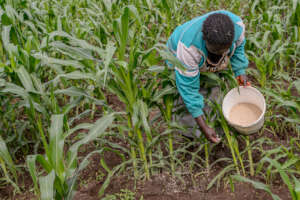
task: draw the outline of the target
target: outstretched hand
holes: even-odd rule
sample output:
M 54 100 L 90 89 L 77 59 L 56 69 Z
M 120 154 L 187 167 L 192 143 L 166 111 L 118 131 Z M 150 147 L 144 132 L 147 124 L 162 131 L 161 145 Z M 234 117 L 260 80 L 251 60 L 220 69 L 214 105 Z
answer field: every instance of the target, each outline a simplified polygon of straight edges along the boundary
M 242 86 L 251 86 L 251 84 L 248 80 L 246 75 L 244 74 L 242 75 L 236 77 L 236 78 L 238 82 L 239 85 Z
M 214 129 L 207 126 L 207 127 L 203 129 L 203 131 L 205 134 L 206 138 L 210 141 L 214 143 L 218 143 L 220 140 L 220 139 L 217 135 Z
M 204 132 L 206 138 L 210 141 L 214 143 L 218 143 L 220 140 L 220 139 L 217 135 L 214 129 L 209 127 L 205 122 L 203 118 L 201 117 L 203 116 L 200 116 L 196 118 L 195 119 L 199 127 L 202 131 L 203 132 Z

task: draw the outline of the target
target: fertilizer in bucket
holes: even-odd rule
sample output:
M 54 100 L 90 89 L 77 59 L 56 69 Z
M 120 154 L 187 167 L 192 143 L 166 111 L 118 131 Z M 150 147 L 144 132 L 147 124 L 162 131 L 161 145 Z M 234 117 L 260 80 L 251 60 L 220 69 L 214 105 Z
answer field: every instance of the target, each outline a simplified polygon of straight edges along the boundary
M 223 100 L 222 107 L 223 114 L 227 122 L 239 132 L 239 133 L 247 135 L 252 134 L 258 131 L 263 126 L 264 122 L 264 117 L 266 109 L 266 105 L 264 97 L 260 92 L 260 91 L 255 88 L 250 86 L 245 87 L 241 86 L 238 88 L 234 88 L 229 91 L 225 96 Z
M 249 103 L 238 103 L 231 108 L 229 115 L 229 120 L 233 123 L 242 126 L 247 126 L 253 123 L 261 116 L 262 112 L 262 110 L 257 106 L 253 104 Z

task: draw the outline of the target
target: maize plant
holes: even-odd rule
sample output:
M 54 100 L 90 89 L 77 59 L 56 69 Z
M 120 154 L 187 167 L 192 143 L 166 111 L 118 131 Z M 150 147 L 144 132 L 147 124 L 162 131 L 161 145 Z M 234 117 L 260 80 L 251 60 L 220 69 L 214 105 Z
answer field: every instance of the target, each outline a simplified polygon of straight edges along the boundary
M 112 114 L 104 116 L 96 121 L 95 124 L 80 124 L 68 131 L 64 132 L 64 115 L 62 114 L 51 116 L 51 125 L 49 128 L 49 132 L 44 132 L 40 119 L 37 122 L 45 151 L 44 155 L 37 154 L 28 156 L 26 160 L 28 169 L 33 180 L 36 193 L 40 196 L 41 199 L 72 199 L 74 194 L 76 180 L 79 173 L 87 164 L 88 160 L 84 159 L 80 165 L 78 165 L 78 151 L 81 146 L 88 143 L 105 134 L 105 130 L 111 125 L 114 119 L 114 115 Z M 88 129 L 89 131 L 87 135 L 69 147 L 67 153 L 64 152 L 65 139 L 75 131 L 79 129 Z M 37 170 L 37 163 L 40 164 L 47 175 L 45 176 L 40 176 Z M 96 152 L 101 154 L 104 150 L 99 150 Z M 48 142 L 46 136 L 48 136 Z
M 203 187 L 208 189 L 223 184 L 234 190 L 236 182 L 246 182 L 267 193 L 275 200 L 281 197 L 271 192 L 279 179 L 293 200 L 299 198 L 299 162 L 300 107 L 299 96 L 300 4 L 299 0 L 251 0 L 246 4 L 240 0 L 227 1 L 209 0 L 202 1 L 196 0 L 125 0 L 61 0 L 1 0 L 0 5 L 0 173 L 0 198 L 9 185 L 13 186 L 15 195 L 33 191 L 38 199 L 73 199 L 76 189 L 77 178 L 88 164 L 89 159 L 95 154 L 102 156 L 98 167 L 104 169 L 105 174 L 97 194 L 101 199 L 116 174 L 134 175 L 135 182 L 146 181 L 153 177 L 167 174 L 183 183 L 190 180 L 194 187 L 204 188 L 198 183 L 198 176 L 205 176 L 209 183 Z M 220 144 L 211 144 L 202 136 L 191 141 L 183 137 L 178 133 L 187 130 L 179 124 L 174 115 L 182 111 L 176 109 L 176 102 L 180 96 L 177 91 L 174 70 L 166 65 L 165 60 L 182 69 L 182 64 L 166 47 L 166 42 L 176 27 L 193 18 L 214 10 L 229 10 L 242 18 L 245 25 L 246 53 L 251 64 L 247 69 L 252 85 L 260 90 L 265 96 L 267 107 L 264 127 L 252 136 L 243 136 L 227 124 L 222 114 L 221 101 L 225 94 L 238 85 L 231 69 L 217 73 L 200 73 L 200 87 L 206 89 L 208 97 L 213 87 L 220 87 L 219 101 L 208 100 L 204 103 L 212 109 L 204 113 L 207 124 L 217 130 L 218 135 L 222 138 Z M 121 158 L 121 164 L 111 167 L 104 161 L 104 154 L 107 150 Z M 82 158 L 77 155 L 82 145 L 92 145 L 95 149 Z M 26 173 L 31 174 L 34 190 L 27 185 L 23 186 L 21 177 L 26 177 Z M 225 156 L 217 156 L 218 148 L 223 148 Z M 12 194 L 11 198 L 19 199 Z

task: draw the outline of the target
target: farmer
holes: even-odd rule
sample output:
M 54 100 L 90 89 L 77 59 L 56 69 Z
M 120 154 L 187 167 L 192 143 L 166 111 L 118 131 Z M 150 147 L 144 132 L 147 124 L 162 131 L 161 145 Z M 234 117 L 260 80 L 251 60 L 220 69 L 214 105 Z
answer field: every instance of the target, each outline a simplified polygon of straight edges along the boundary
M 182 124 L 196 127 L 196 134 L 192 135 L 198 137 L 201 133 L 197 127 L 197 125 L 209 141 L 216 143 L 220 141 L 214 129 L 208 126 L 205 121 L 203 115 L 204 102 L 203 96 L 199 93 L 200 87 L 200 72 L 215 72 L 226 69 L 229 61 L 230 60 L 233 71 L 239 85 L 250 85 L 245 74 L 245 69 L 248 65 L 248 61 L 245 55 L 244 49 L 245 43 L 245 26 L 241 18 L 230 12 L 222 10 L 208 13 L 202 16 L 197 17 L 177 27 L 168 40 L 167 45 L 168 49 L 180 60 L 185 69 L 180 68 L 175 66 L 176 85 L 180 95 L 188 111 L 188 115 L 180 118 Z M 173 65 L 167 61 L 168 66 Z

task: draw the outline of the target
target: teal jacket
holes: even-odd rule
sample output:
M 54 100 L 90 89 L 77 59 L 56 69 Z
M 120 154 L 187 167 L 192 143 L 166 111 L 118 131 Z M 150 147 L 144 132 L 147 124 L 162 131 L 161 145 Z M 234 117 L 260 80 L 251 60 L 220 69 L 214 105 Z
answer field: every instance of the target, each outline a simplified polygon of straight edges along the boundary
M 177 27 L 168 40 L 167 46 L 184 66 L 185 70 L 175 67 L 176 81 L 177 88 L 188 110 L 192 115 L 195 118 L 203 114 L 203 109 L 204 105 L 203 96 L 199 93 L 200 85 L 200 74 L 199 70 L 205 62 L 207 57 L 207 51 L 205 46 L 205 42 L 202 37 L 202 25 L 205 19 L 211 14 L 216 13 L 220 13 L 228 15 L 234 23 L 235 34 L 233 43 L 228 54 L 233 71 L 236 77 L 245 73 L 245 69 L 248 65 L 248 60 L 245 55 L 244 48 L 246 40 L 245 39 L 245 26 L 241 18 L 228 11 L 221 10 L 219 11 L 214 11 L 195 18 Z M 171 66 L 171 63 L 166 62 Z

